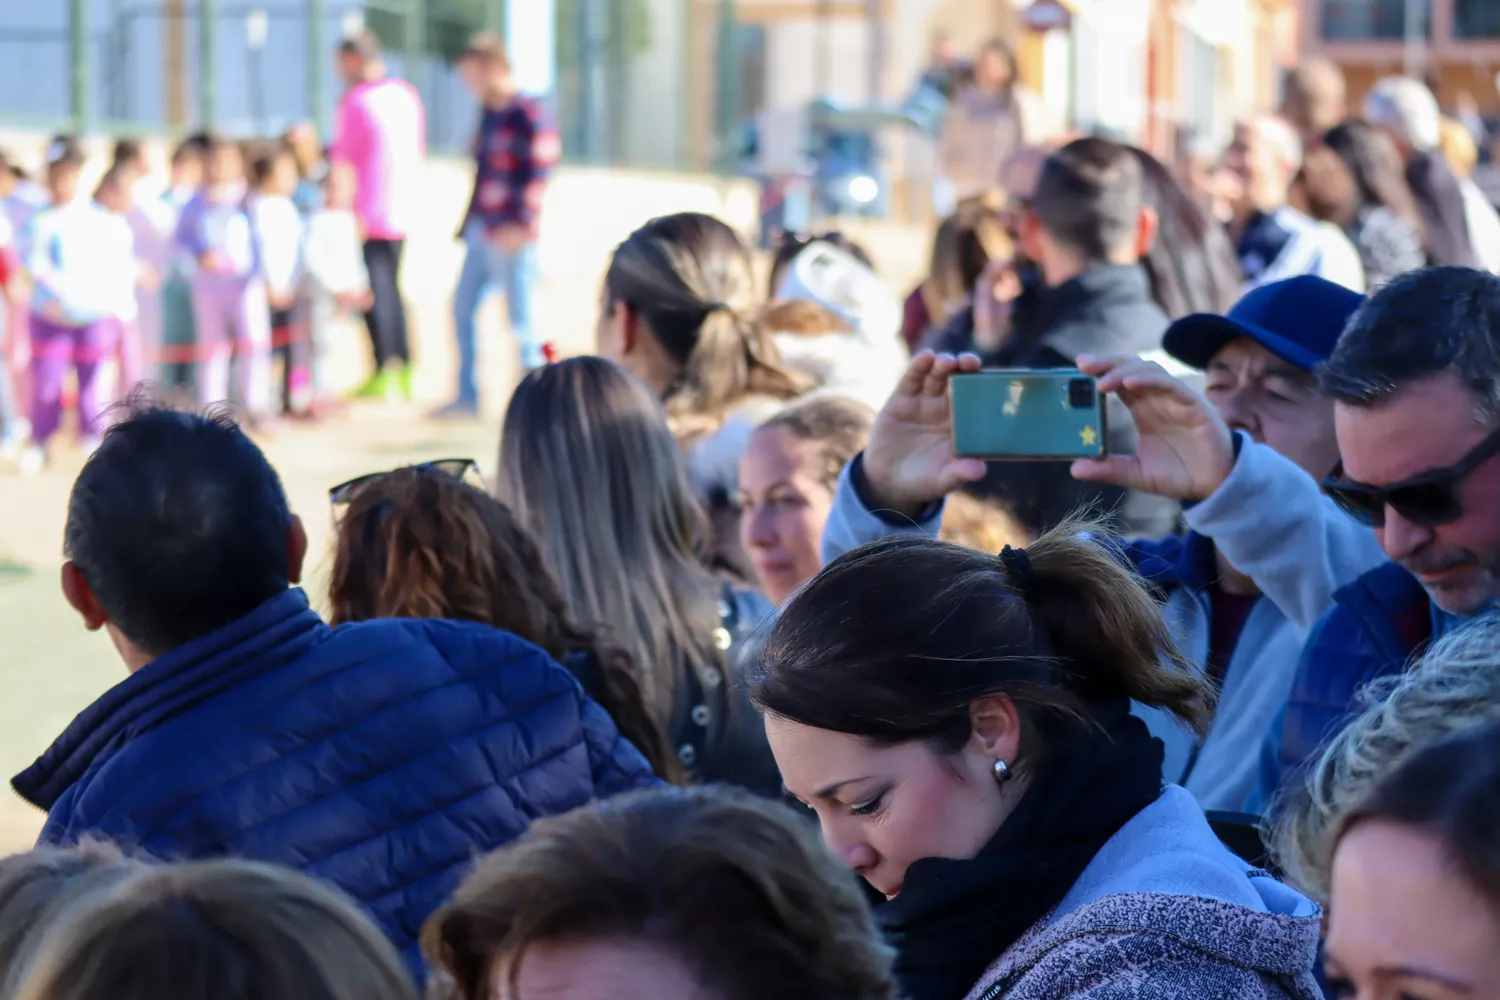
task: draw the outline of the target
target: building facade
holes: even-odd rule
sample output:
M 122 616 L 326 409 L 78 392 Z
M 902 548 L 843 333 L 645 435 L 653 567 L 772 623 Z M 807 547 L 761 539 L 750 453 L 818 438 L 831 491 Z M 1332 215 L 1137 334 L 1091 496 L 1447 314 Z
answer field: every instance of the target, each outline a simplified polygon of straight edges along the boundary
M 1380 77 L 1403 73 L 1428 80 L 1444 108 L 1452 108 L 1467 94 L 1485 113 L 1500 113 L 1500 91 L 1497 87 L 1497 75 L 1500 71 L 1500 0 L 1304 0 L 1302 43 L 1307 52 L 1329 56 L 1343 68 L 1352 100 L 1358 101 Z

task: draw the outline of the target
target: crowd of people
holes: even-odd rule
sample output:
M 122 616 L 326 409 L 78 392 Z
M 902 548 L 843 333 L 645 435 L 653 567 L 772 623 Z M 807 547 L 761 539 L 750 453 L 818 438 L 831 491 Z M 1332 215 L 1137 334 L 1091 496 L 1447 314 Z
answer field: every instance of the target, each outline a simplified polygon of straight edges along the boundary
M 902 303 L 861 246 L 836 231 L 785 238 L 766 278 L 733 228 L 699 212 L 651 219 L 615 249 L 600 294 L 596 355 L 556 359 L 526 306 L 542 185 L 556 145 L 539 105 L 513 92 L 503 49 L 482 35 L 460 61 L 484 107 L 455 321 L 472 349 L 475 305 L 491 285 L 505 286 L 527 371 L 507 404 L 496 463 L 445 457 L 329 485 L 336 553 L 326 596 L 301 587 L 308 537 L 265 453 L 226 411 L 174 408 L 161 389 L 137 386 L 96 441 L 68 500 L 61 587 L 86 629 L 107 631 L 128 675 L 80 714 L 12 785 L 48 816 L 37 849 L 0 860 L 0 997 L 456 998 L 984 1000 L 1159 998 L 1431 1000 L 1500 994 L 1500 624 L 1500 288 L 1464 178 L 1427 139 L 1437 104 L 1411 80 L 1384 81 L 1348 121 L 1340 82 L 1309 64 L 1290 80 L 1285 116 L 1249 120 L 1208 164 L 1172 164 L 1100 135 L 1014 148 L 937 229 L 930 276 Z M 352 86 L 317 216 L 301 217 L 295 141 L 253 161 L 257 197 L 243 198 L 242 151 L 217 139 L 173 159 L 180 181 L 159 312 L 191 303 L 200 403 L 228 396 L 232 355 L 248 427 L 274 410 L 269 349 L 246 361 L 236 342 L 288 347 L 288 398 L 314 359 L 276 338 L 302 263 L 269 235 L 324 220 L 344 277 L 365 271 L 382 395 L 410 374 L 393 280 L 404 229 L 369 199 L 390 159 L 368 150 L 415 112 L 367 37 L 341 49 Z M 107 182 L 94 205 L 65 195 L 78 167 L 64 144 L 47 175 L 51 198 L 31 222 L 33 375 L 71 360 L 82 385 L 103 356 L 138 375 L 118 334 L 147 284 L 96 280 L 128 240 L 128 178 Z M 949 384 L 985 365 L 1081 371 L 1109 398 L 1109 451 L 1100 459 L 988 462 L 954 453 Z M 56 432 L 56 377 L 33 404 L 33 434 Z M 1009 55 L 986 48 L 979 85 L 1004 90 Z M 477 410 L 472 350 L 449 414 Z M 1350 198 L 1328 209 L 1335 160 Z M 326 305 L 359 308 L 346 285 Z

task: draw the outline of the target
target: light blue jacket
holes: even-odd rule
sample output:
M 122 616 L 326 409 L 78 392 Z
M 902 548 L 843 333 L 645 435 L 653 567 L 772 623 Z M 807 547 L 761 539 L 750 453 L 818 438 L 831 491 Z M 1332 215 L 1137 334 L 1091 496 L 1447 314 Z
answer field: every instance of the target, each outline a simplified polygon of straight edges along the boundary
M 970 1000 L 1110 1000 L 1127 997 L 1234 997 L 1238 1000 L 1317 1000 L 1320 994 L 1313 976 L 1321 921 L 1319 907 L 1295 891 L 1251 867 L 1219 843 L 1199 807 L 1183 789 L 1169 786 L 1154 803 L 1139 813 L 1104 844 L 1057 907 L 1000 956 L 969 993 Z
M 1256 583 L 1264 595 L 1253 605 L 1228 664 L 1213 729 L 1201 743 L 1165 713 L 1138 705 L 1137 712 L 1166 746 L 1165 777 L 1188 788 L 1206 810 L 1240 811 L 1256 784 L 1258 750 L 1289 696 L 1300 652 L 1311 628 L 1333 604 L 1333 593 L 1387 560 L 1369 529 L 1351 520 L 1323 495 L 1315 480 L 1288 459 L 1238 433 L 1237 458 L 1231 474 L 1212 496 L 1184 510 L 1191 534 L 1127 544 L 1125 553 L 1139 572 L 1164 592 L 1163 614 L 1181 650 L 1200 666 L 1207 660 L 1216 570 L 1213 547 Z M 941 522 L 941 507 L 920 521 L 885 519 L 869 510 L 851 481 L 852 462 L 841 478 L 823 537 L 824 564 L 852 548 L 898 532 L 920 532 L 935 536 Z

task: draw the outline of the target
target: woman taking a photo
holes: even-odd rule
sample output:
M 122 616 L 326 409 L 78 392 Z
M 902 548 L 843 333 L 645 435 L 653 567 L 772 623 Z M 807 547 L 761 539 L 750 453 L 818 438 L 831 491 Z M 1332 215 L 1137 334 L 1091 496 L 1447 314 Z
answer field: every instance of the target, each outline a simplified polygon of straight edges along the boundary
M 987 555 L 916 535 L 891 538 L 856 549 L 827 566 L 783 607 L 748 678 L 788 790 L 816 812 L 829 847 L 887 899 L 875 915 L 898 954 L 896 973 L 909 1000 L 1208 997 L 1316 1000 L 1317 907 L 1270 877 L 1257 875 L 1219 843 L 1190 794 L 1162 783 L 1163 748 L 1131 712 L 1133 701 L 1169 712 L 1199 732 L 1210 720 L 1213 694 L 1173 645 L 1152 595 L 1118 557 L 1074 522 L 1042 535 L 1031 548 Z
M 462 462 L 437 462 L 359 478 L 333 490 L 334 503 L 348 506 L 339 517 L 330 598 L 332 625 L 378 618 L 434 618 L 485 623 L 537 645 L 573 673 L 589 696 L 608 712 L 622 735 L 638 748 L 658 776 L 671 779 L 681 776 L 674 757 L 666 752 L 662 731 L 645 707 L 634 663 L 626 649 L 574 620 L 535 539 L 503 503 L 463 481 Z
M 578 357 L 535 370 L 523 380 L 510 401 L 502 433 L 498 495 L 536 537 L 576 619 L 606 626 L 633 658 L 647 707 L 690 781 L 727 781 L 770 796 L 780 794 L 780 780 L 767 746 L 762 722 L 737 682 L 735 662 L 750 631 L 771 609 L 758 593 L 735 589 L 715 579 L 705 565 L 707 524 L 660 403 L 640 380 L 600 357 Z

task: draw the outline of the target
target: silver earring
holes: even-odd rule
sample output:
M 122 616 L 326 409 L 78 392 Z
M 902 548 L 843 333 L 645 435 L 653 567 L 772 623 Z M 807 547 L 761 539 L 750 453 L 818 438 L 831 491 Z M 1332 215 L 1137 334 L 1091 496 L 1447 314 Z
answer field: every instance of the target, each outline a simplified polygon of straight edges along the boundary
M 1004 760 L 997 759 L 993 766 L 994 777 L 998 783 L 1003 784 L 1010 781 L 1013 777 L 1013 773 Z

